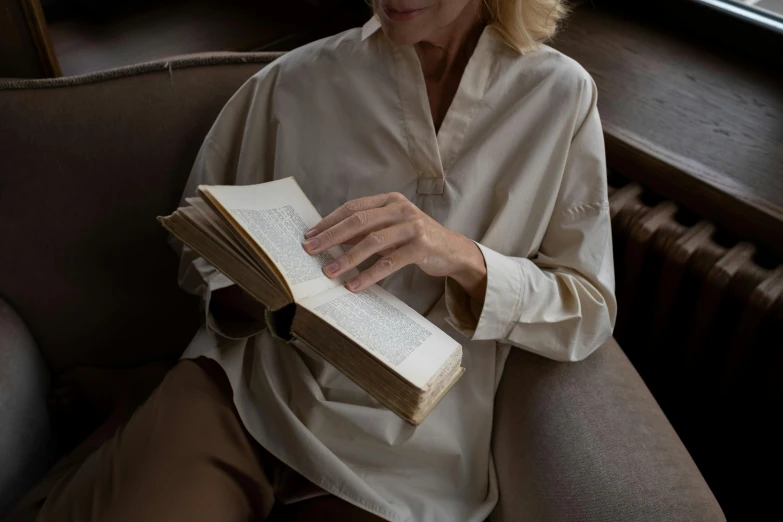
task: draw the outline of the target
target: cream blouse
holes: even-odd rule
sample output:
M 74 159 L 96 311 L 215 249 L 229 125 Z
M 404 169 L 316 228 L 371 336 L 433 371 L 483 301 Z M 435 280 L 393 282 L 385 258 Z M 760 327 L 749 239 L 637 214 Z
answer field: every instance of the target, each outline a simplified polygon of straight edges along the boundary
M 420 64 L 413 48 L 390 43 L 374 18 L 364 26 L 294 50 L 254 75 L 228 102 L 208 135 L 194 165 L 185 195 L 192 195 L 199 184 L 253 184 L 293 175 L 323 216 L 350 199 L 385 192 L 399 191 L 441 224 L 476 241 L 486 260 L 488 283 L 483 305 L 472 301 L 455 282 L 427 275 L 410 266 L 385 279 L 381 285 L 463 344 L 465 375 L 418 428 L 407 424 L 303 345 L 290 346 L 273 338 L 266 330 L 238 339 L 223 335 L 209 316 L 183 357 L 206 355 L 220 362 L 229 377 L 240 418 L 255 439 L 283 462 L 326 491 L 391 521 L 482 521 L 488 516 L 499 497 L 490 447 L 494 396 L 509 349 L 525 349 L 562 362 L 583 359 L 611 335 L 616 312 L 604 149 L 593 81 L 577 63 L 546 46 L 522 57 L 506 47 L 492 28 L 483 31 L 439 132 L 435 132 Z M 179 282 L 188 291 L 203 295 L 207 309 L 211 292 L 232 282 L 184 247 Z

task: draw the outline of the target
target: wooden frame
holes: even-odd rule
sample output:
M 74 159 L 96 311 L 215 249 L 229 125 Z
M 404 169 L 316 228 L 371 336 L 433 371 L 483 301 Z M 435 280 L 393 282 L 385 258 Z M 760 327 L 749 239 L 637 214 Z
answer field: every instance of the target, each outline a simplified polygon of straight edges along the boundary
M 39 0 L 0 0 L 0 70 L 0 77 L 27 78 L 36 78 L 57 77 L 61 75 L 59 64 L 50 39 L 44 14 Z
M 48 28 L 43 9 L 39 0 L 18 0 L 21 2 L 27 22 L 27 26 L 33 38 L 42 69 L 52 77 L 60 77 L 61 73 L 58 61 L 49 35 Z

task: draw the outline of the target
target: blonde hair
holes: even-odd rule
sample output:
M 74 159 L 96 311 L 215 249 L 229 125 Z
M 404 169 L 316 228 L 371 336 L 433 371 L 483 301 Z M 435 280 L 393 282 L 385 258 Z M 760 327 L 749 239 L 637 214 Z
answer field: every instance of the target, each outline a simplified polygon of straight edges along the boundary
M 564 0 L 483 0 L 485 19 L 488 25 L 494 27 L 509 46 L 523 54 L 536 48 L 554 36 L 559 26 L 560 21 L 568 14 L 568 9 Z

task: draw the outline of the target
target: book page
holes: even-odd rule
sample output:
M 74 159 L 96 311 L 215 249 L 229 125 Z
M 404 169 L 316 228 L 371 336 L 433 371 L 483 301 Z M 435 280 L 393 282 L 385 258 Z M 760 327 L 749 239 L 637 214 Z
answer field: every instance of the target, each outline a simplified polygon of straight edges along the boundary
M 359 293 L 353 293 L 342 286 L 304 300 L 300 304 L 325 321 L 336 328 L 354 342 L 363 347 L 371 354 L 418 388 L 425 389 L 429 381 L 460 346 L 456 341 L 400 300 L 376 284 Z
M 315 256 L 309 255 L 302 247 L 305 231 L 319 222 L 321 217 L 293 178 L 289 177 L 267 183 L 243 186 L 203 186 L 198 188 L 213 203 L 217 203 L 247 235 L 250 240 L 268 256 L 278 269 L 288 286 L 295 301 L 305 298 L 342 285 L 356 274 L 352 271 L 330 281 L 323 273 L 322 268 L 344 253 L 339 246 Z
M 224 250 L 234 252 L 245 261 L 256 268 L 260 273 L 269 274 L 270 269 L 262 262 L 251 248 L 238 237 L 236 232 L 230 229 L 233 228 L 219 217 L 215 211 L 205 202 L 200 198 L 187 198 L 186 200 L 191 206 L 178 209 L 181 214 L 204 233 L 217 242 Z

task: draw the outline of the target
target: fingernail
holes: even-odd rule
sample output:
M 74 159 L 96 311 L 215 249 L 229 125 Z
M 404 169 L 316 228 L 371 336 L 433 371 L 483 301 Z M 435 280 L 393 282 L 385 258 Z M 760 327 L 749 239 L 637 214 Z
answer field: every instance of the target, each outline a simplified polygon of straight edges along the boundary
M 330 274 L 336 272 L 339 268 L 339 264 L 336 262 L 329 265 L 325 268 L 325 272 Z
M 359 282 L 358 278 L 357 278 L 350 281 L 346 284 L 347 288 L 352 291 L 357 289 L 358 288 L 360 283 Z
M 303 243 L 304 248 L 308 250 L 311 250 L 315 248 L 319 245 L 319 239 L 317 238 L 311 238 L 313 239 L 309 239 Z
M 305 233 L 304 237 L 307 239 L 316 234 L 316 230 L 313 226 L 313 228 L 308 229 Z

